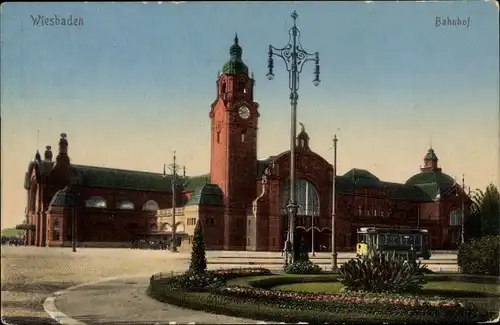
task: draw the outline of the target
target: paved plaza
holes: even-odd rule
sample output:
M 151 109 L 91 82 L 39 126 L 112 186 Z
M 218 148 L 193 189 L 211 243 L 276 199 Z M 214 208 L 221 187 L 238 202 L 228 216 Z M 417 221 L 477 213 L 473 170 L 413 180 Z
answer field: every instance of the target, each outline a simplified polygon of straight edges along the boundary
M 115 278 L 114 280 L 101 282 L 80 287 L 55 298 L 54 303 L 58 310 L 85 323 L 92 324 L 166 324 L 172 321 L 204 323 L 233 323 L 238 320 L 232 318 L 189 311 L 159 303 L 145 295 L 149 276 L 158 272 L 172 272 L 183 271 L 188 267 L 190 252 L 171 253 L 167 251 L 83 248 L 74 253 L 68 248 L 9 247 L 4 245 L 2 252 L 2 314 L 8 322 L 15 324 L 55 324 L 44 309 L 43 305 L 46 298 L 57 292 L 76 285 L 92 282 L 105 278 Z M 207 252 L 209 268 L 219 268 L 261 266 L 273 269 L 279 269 L 280 254 L 264 252 Z M 429 268 L 436 270 L 456 271 L 456 254 L 435 254 Z M 328 266 L 329 253 L 318 253 L 313 261 Z M 339 263 L 353 256 L 349 253 L 339 253 Z

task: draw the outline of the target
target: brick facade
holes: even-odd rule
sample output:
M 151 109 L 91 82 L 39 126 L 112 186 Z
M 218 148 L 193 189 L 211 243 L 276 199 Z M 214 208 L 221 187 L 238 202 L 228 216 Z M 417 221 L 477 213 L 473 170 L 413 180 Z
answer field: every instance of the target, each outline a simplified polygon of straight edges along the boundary
M 182 245 L 189 246 L 197 220 L 201 221 L 207 249 L 277 251 L 282 250 L 287 230 L 287 219 L 284 208 L 288 199 L 290 152 L 286 151 L 265 160 L 257 160 L 259 105 L 254 99 L 255 82 L 241 58 L 242 51 L 237 38 L 230 50 L 231 57 L 218 77 L 216 98 L 210 109 L 211 140 L 210 174 L 197 177 L 184 177 L 190 185 L 179 189 L 176 205 L 180 210 L 175 221 L 180 223 L 177 232 L 182 235 Z M 24 184 L 27 193 L 26 222 L 26 244 L 40 246 L 62 246 L 71 244 L 73 214 L 77 225 L 77 241 L 82 245 L 116 246 L 129 244 L 135 234 L 170 230 L 165 226 L 173 222 L 166 211 L 172 207 L 172 192 L 169 178 L 160 174 L 76 165 L 72 165 L 68 153 L 68 143 L 64 133 L 59 141 L 59 150 L 55 163 L 49 146 L 43 160 L 38 153 L 29 165 Z M 387 227 L 424 228 L 429 230 L 431 249 L 453 249 L 457 247 L 462 224 L 456 221 L 457 211 L 467 216 L 471 200 L 456 183 L 438 167 L 438 160 L 432 148 L 425 155 L 422 170 L 403 183 L 383 182 L 368 171 L 354 168 L 343 175 L 336 175 L 336 245 L 339 250 L 351 250 L 355 245 L 357 228 L 366 226 Z M 301 208 L 297 221 L 298 235 L 311 249 L 314 232 L 314 250 L 331 250 L 333 175 L 333 166 L 311 149 L 304 125 L 297 138 L 295 158 L 299 193 Z M 68 186 L 76 199 L 68 205 L 68 192 L 60 191 Z M 271 162 L 275 163 L 268 176 L 265 171 Z M 87 206 L 91 199 L 102 205 Z M 154 203 L 145 208 L 146 202 Z

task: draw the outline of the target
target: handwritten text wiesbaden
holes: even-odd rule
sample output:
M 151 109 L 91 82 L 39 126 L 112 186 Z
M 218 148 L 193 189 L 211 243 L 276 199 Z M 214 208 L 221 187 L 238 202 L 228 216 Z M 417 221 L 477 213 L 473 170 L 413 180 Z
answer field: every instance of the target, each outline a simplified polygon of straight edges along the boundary
M 84 24 L 83 18 L 79 17 L 73 17 L 73 15 L 66 16 L 62 16 L 55 14 L 53 16 L 49 17 L 41 15 L 35 15 L 37 16 L 30 15 L 34 26 L 40 26 L 38 27 L 49 26 L 83 26 Z

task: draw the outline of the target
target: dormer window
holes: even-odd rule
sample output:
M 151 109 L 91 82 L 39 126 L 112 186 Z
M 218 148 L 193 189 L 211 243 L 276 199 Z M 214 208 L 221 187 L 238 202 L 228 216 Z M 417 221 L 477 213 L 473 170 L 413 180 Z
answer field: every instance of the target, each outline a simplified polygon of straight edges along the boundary
M 226 93 L 226 82 L 224 82 L 226 81 L 222 82 L 221 88 L 221 92 L 222 94 Z

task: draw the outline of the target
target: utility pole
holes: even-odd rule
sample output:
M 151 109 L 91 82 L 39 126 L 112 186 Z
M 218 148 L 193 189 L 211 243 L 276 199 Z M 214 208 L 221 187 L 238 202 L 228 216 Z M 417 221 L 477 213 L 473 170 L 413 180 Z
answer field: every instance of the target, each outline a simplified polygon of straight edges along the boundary
M 336 230 L 335 226 L 336 212 L 336 182 L 337 160 L 337 142 L 338 140 L 336 135 L 334 135 L 333 142 L 334 157 L 333 166 L 332 189 L 332 229 L 331 244 L 332 248 L 331 259 L 331 263 L 332 271 L 337 271 L 338 267 L 337 259 L 336 242 L 336 235 L 335 237 Z
M 174 149 L 173 154 L 173 163 L 168 166 L 172 173 L 171 186 L 172 184 L 172 214 L 171 231 L 172 237 L 171 252 L 177 252 L 176 237 L 177 224 L 176 217 L 176 200 L 177 178 L 177 173 L 180 167 L 176 163 L 176 152 Z M 165 167 L 164 170 L 164 177 L 167 176 L 165 172 Z M 183 172 L 185 175 L 185 166 Z

